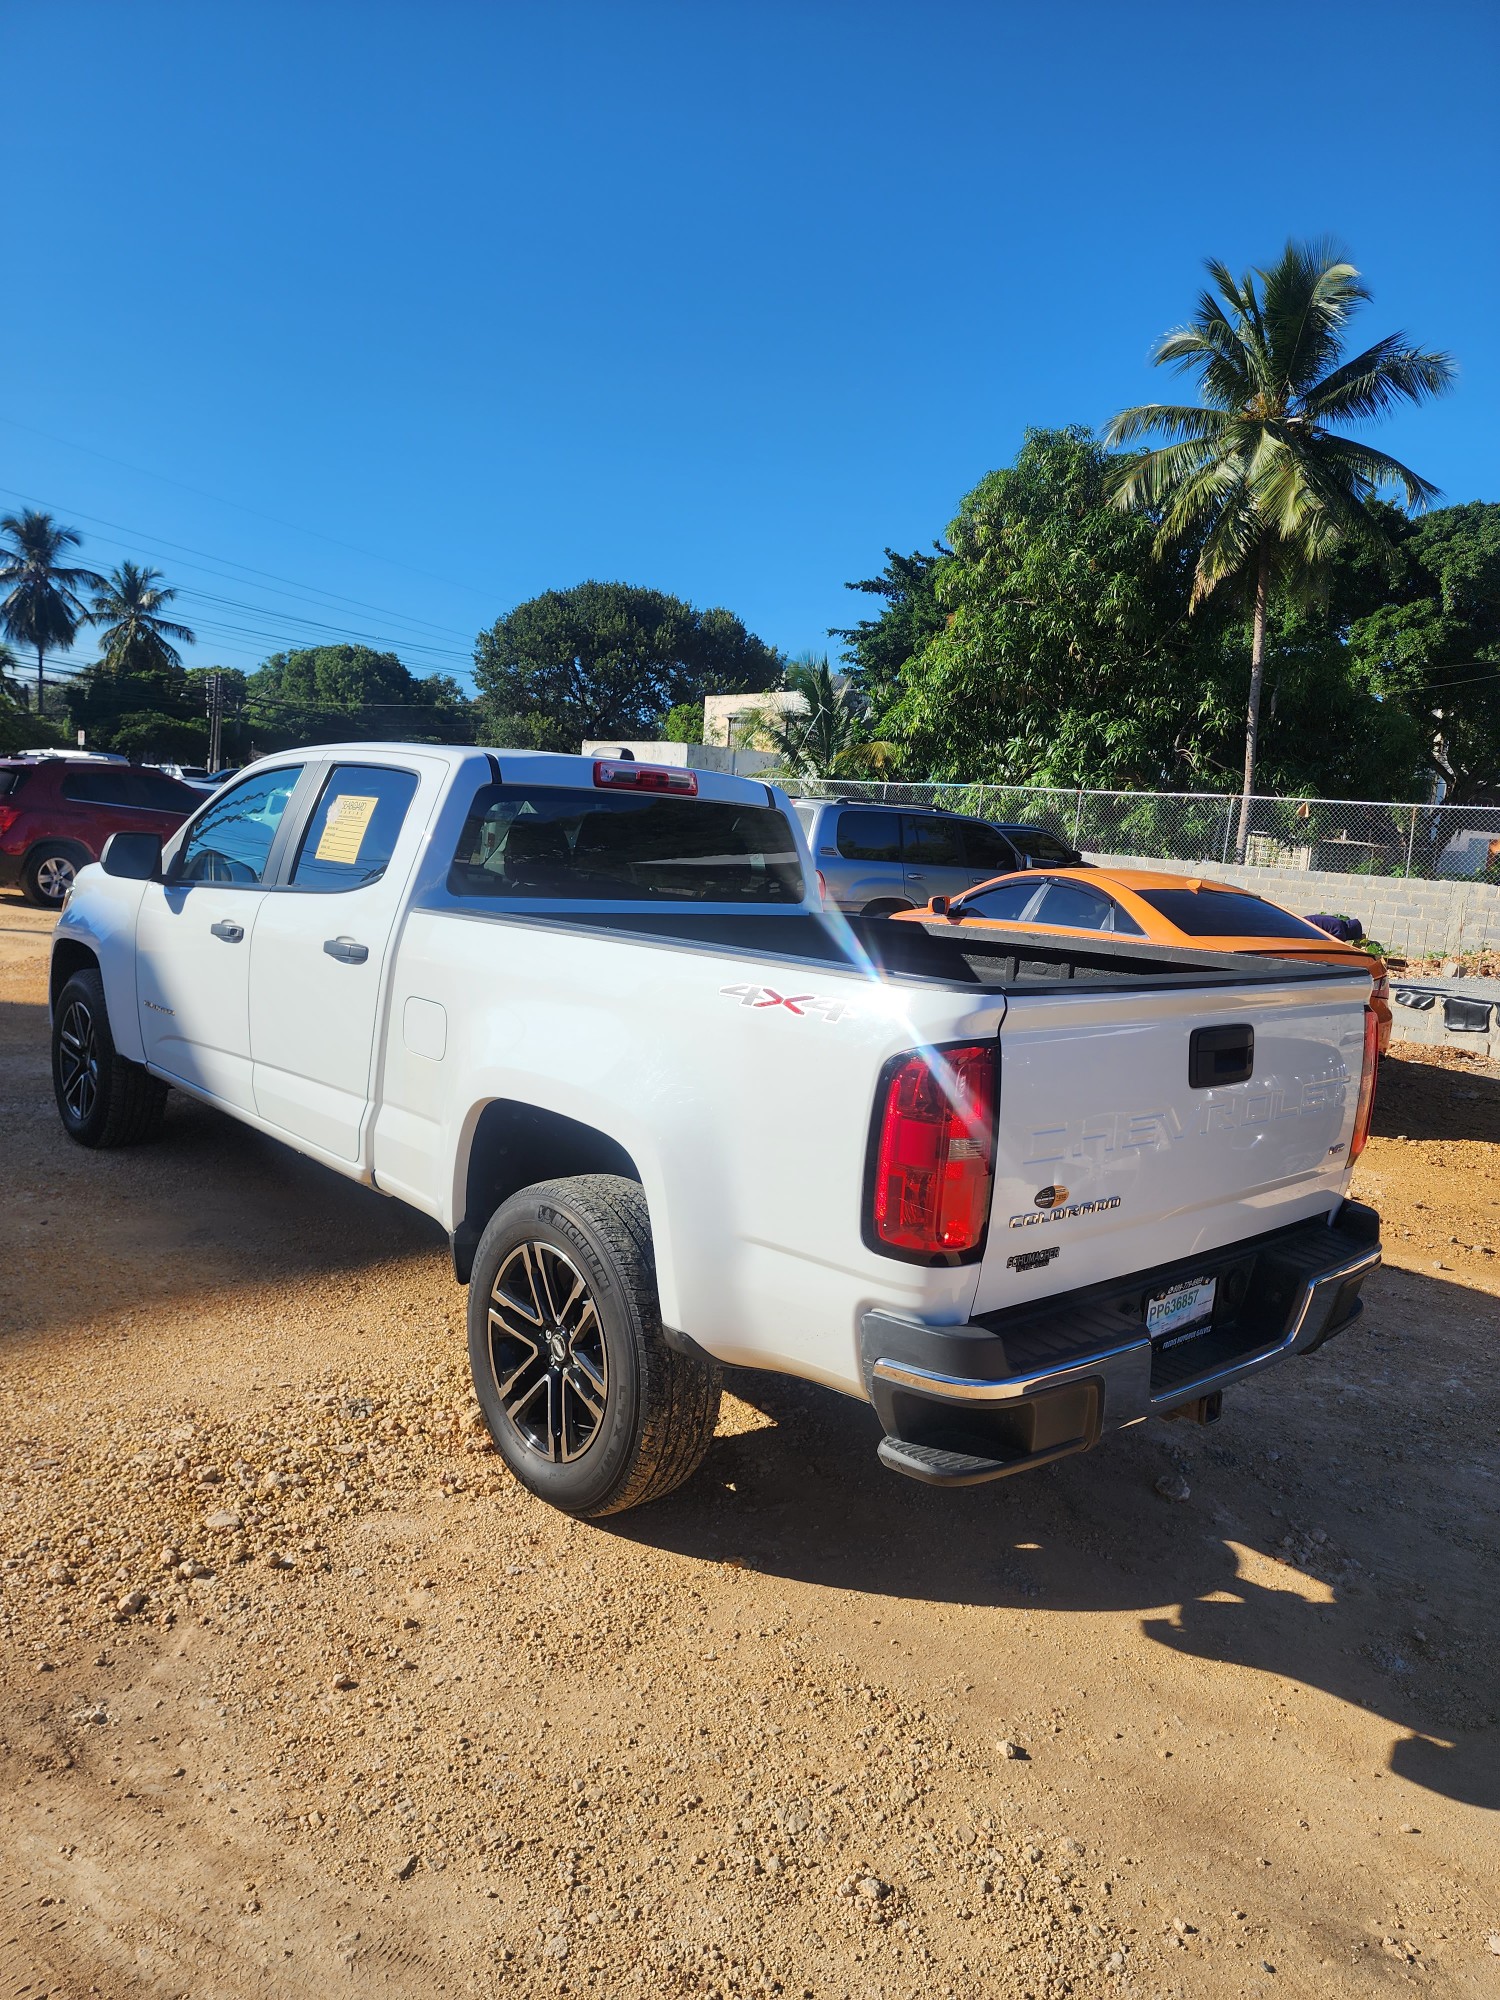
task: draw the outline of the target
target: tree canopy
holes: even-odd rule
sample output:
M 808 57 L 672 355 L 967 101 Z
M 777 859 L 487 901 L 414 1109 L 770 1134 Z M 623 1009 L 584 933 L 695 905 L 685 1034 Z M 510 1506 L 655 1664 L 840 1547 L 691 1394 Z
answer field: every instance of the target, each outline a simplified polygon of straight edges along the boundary
M 277 653 L 245 679 L 243 708 L 258 747 L 270 749 L 332 741 L 400 739 L 436 741 L 471 740 L 470 702 L 456 681 L 447 675 L 414 676 L 394 652 L 378 652 L 361 644 L 339 643 Z
M 1113 457 L 1086 429 L 1029 431 L 1014 465 L 989 474 L 965 500 L 948 533 L 951 552 L 934 571 L 935 599 L 946 622 L 902 669 L 895 698 L 873 726 L 903 743 L 906 771 L 938 779 L 996 779 L 1020 784 L 1218 791 L 1233 777 L 1242 709 L 1243 614 L 1233 600 L 1215 598 L 1190 618 L 1195 556 L 1190 543 L 1157 555 L 1154 523 L 1112 504 Z M 1409 717 L 1377 699 L 1368 681 L 1352 674 L 1344 641 L 1345 612 L 1332 602 L 1327 609 L 1286 605 L 1274 615 L 1271 696 L 1262 745 L 1264 780 L 1273 787 L 1386 796 L 1405 790 L 1419 751 Z M 1338 579 L 1350 600 L 1363 608 L 1372 585 L 1352 567 Z
M 1417 522 L 1398 520 L 1393 529 L 1395 548 L 1384 578 L 1385 590 L 1350 623 L 1350 656 L 1387 703 L 1409 717 L 1420 762 L 1444 781 L 1445 797 L 1455 803 L 1500 803 L 1500 503 L 1476 502 L 1436 510 Z
M 526 746 L 576 751 L 581 740 L 613 736 L 627 741 L 655 735 L 673 707 L 702 701 L 706 694 L 761 691 L 779 682 L 783 658 L 725 609 L 701 611 L 666 593 L 627 584 L 589 581 L 564 590 L 550 590 L 517 606 L 477 639 L 475 671 L 491 739 Z

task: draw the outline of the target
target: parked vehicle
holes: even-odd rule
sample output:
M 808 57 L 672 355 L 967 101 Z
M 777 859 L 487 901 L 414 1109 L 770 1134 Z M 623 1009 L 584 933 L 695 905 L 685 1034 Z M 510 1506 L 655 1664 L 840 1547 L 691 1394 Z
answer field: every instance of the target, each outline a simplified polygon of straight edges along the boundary
M 1393 1031 L 1388 971 L 1382 958 L 1352 944 L 1340 942 L 1316 923 L 1232 884 L 1154 871 L 1092 868 L 1005 875 L 913 914 L 917 922 L 940 918 L 966 929 L 1142 937 L 1186 949 L 1247 953 L 1358 966 L 1372 979 L 1371 1002 L 1377 1019 L 1378 1051 L 1384 1056 Z
M 202 801 L 202 794 L 160 772 L 102 756 L 49 756 L 35 759 L 0 758 L 0 885 L 19 885 L 29 901 L 40 907 L 60 908 L 80 868 L 98 859 L 108 838 L 118 831 L 138 831 L 166 839 Z
M 855 915 L 885 916 L 926 903 L 932 895 L 956 895 L 1001 872 L 1037 866 L 1062 867 L 1083 865 L 1081 854 L 1044 828 L 1022 824 L 995 825 L 935 808 L 899 807 L 848 801 L 795 800 L 794 806 L 811 847 L 827 905 Z
M 469 1354 L 477 1398 L 498 1449 L 521 1483 L 569 1513 L 600 1516 L 664 1495 L 690 1474 L 712 1439 L 724 1366 L 778 1369 L 874 1404 L 887 1467 L 942 1487 L 978 1483 L 1047 1463 L 1153 1413 L 1212 1419 L 1224 1386 L 1347 1328 L 1380 1253 L 1377 1216 L 1345 1193 L 1369 1124 L 1376 1061 L 1368 977 L 1351 966 L 1185 951 L 1138 937 L 993 937 L 954 926 L 844 920 L 821 909 L 810 859 L 785 796 L 748 779 L 621 760 L 360 743 L 285 753 L 251 766 L 167 842 L 121 833 L 79 878 L 52 941 L 53 1084 L 64 1129 L 84 1146 L 117 1146 L 157 1132 L 170 1085 L 441 1221 L 469 1296 Z
M 238 773 L 238 767 L 223 768 L 216 772 L 210 772 L 206 766 L 185 765 L 174 763 L 167 763 L 152 767 L 163 771 L 201 793 L 211 793 L 219 789 Z

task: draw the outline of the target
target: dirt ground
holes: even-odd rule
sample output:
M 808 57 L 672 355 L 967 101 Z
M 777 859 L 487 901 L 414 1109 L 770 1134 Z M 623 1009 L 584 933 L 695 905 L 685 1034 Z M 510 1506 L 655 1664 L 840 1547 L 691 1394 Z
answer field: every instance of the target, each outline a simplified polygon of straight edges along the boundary
M 0 1798 L 0 1993 L 30 1996 L 627 1995 L 951 1996 L 1500 1994 L 1498 1327 L 1500 1323 L 1500 1073 L 1439 1055 L 1389 1060 L 1357 1188 L 1385 1212 L 1388 1256 L 1361 1323 L 1322 1353 L 1231 1392 L 1218 1428 L 1146 1424 L 1032 1478 L 942 1495 L 881 1471 L 869 1411 L 772 1376 L 738 1376 L 708 1463 L 682 1493 L 612 1524 L 573 1525 L 517 1490 L 476 1428 L 462 1353 L 463 1298 L 432 1225 L 175 1096 L 162 1144 L 92 1156 L 62 1138 L 46 1080 L 45 919 L 0 896 Z

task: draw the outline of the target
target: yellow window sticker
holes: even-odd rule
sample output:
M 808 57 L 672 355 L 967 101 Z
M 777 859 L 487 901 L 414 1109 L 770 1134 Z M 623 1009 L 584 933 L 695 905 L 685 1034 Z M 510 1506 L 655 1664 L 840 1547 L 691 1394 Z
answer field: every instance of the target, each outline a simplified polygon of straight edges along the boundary
M 315 851 L 315 860 L 353 865 L 358 861 L 362 843 L 379 800 L 375 796 L 357 795 L 340 795 L 330 803 L 325 826 Z

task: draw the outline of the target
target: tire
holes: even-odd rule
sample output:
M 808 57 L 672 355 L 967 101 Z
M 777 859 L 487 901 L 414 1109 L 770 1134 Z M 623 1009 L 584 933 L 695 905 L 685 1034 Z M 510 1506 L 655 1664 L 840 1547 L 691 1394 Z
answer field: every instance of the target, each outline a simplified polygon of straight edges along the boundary
M 915 906 L 908 901 L 889 899 L 872 901 L 859 912 L 862 918 L 884 918 L 903 911 L 911 910 Z
M 65 1131 L 78 1143 L 93 1148 L 112 1148 L 146 1142 L 159 1135 L 168 1086 L 140 1065 L 121 1056 L 115 1048 L 109 1026 L 102 979 L 98 971 L 86 970 L 69 977 L 55 1005 L 52 1035 L 52 1070 L 55 1099 Z
M 574 1517 L 597 1518 L 655 1501 L 685 1482 L 699 1466 L 715 1433 L 723 1371 L 703 1355 L 682 1353 L 667 1344 L 661 1324 L 648 1210 L 639 1184 L 603 1173 L 539 1183 L 513 1196 L 492 1216 L 476 1251 L 468 1301 L 469 1355 L 476 1394 L 495 1446 L 516 1478 L 535 1495 Z
M 60 910 L 78 870 L 94 858 L 74 843 L 48 840 L 37 844 L 28 855 L 22 870 L 21 883 L 24 896 L 33 906 Z

